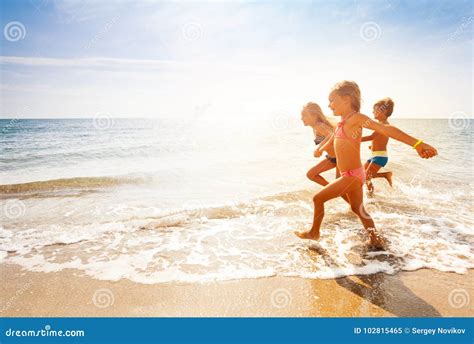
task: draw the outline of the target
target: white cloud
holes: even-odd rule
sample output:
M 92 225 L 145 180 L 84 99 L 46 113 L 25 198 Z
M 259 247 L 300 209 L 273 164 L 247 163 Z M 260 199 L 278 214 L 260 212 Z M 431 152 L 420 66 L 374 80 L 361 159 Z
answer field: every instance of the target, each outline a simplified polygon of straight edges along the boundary
M 108 58 L 72 58 L 68 59 L 64 58 L 53 58 L 31 57 L 7 56 L 0 56 L 0 63 L 30 66 L 63 67 L 112 67 L 120 65 L 125 66 L 139 66 L 149 68 L 158 68 L 167 67 L 181 64 L 175 61 L 160 60 L 130 59 Z
M 121 15 L 111 28 L 89 49 L 71 53 L 74 58 L 15 56 L 0 56 L 2 83 L 2 116 L 9 116 L 24 104 L 30 104 L 31 116 L 83 116 L 105 107 L 110 113 L 143 116 L 169 115 L 185 116 L 198 105 L 212 102 L 213 116 L 260 115 L 284 108 L 297 115 L 302 104 L 310 100 L 318 102 L 326 109 L 327 93 L 333 84 L 342 79 L 353 79 L 361 85 L 366 112 L 370 112 L 372 102 L 383 96 L 393 96 L 397 103 L 396 116 L 443 116 L 453 108 L 472 113 L 472 84 L 462 73 L 473 67 L 459 62 L 460 57 L 466 56 L 465 36 L 458 35 L 444 55 L 438 52 L 439 35 L 413 37 L 417 27 L 381 22 L 383 33 L 379 40 L 368 43 L 359 36 L 359 21 L 391 11 L 387 4 L 372 7 L 354 2 L 351 7 L 319 3 L 316 10 L 309 1 L 293 7 L 285 3 L 258 3 L 234 2 L 224 4 L 151 2 L 92 2 L 66 1 L 57 4 L 58 12 L 83 24 L 69 27 L 80 31 L 74 38 L 80 46 L 90 41 L 89 22 L 95 20 L 99 30 L 103 30 L 105 17 Z M 183 36 L 183 27 L 190 23 L 196 23 L 200 31 L 196 40 Z M 323 15 L 328 13 L 346 22 L 342 25 Z M 355 5 L 359 11 L 350 11 Z M 432 97 L 441 93 L 444 97 Z

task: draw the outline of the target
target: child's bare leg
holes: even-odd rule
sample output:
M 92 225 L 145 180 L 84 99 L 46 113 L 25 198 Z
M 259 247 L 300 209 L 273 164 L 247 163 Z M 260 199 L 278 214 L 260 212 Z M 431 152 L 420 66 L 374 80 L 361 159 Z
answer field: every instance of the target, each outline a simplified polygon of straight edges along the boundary
M 347 194 L 344 194 L 340 196 L 345 200 L 343 201 L 346 201 L 350 206 L 350 202 L 348 196 L 347 198 Z M 338 168 L 336 166 L 336 179 L 340 177 L 340 172 Z
M 329 200 L 343 195 L 348 193 L 355 185 L 357 188 L 357 180 L 355 181 L 350 178 L 344 177 L 340 177 L 326 186 L 317 193 L 316 194 L 313 199 L 314 207 L 314 214 L 312 227 L 309 231 L 301 232 L 296 231 L 295 234 L 299 237 L 303 239 L 309 239 L 318 240 L 320 236 L 320 228 L 324 215 L 324 203 Z
M 373 178 L 385 178 L 391 187 L 393 187 L 392 180 L 392 172 L 388 171 L 388 172 L 375 173 L 372 177 Z
M 329 182 L 323 177 L 320 174 L 331 169 L 335 167 L 336 165 L 330 161 L 326 159 L 325 159 L 323 160 L 322 160 L 316 165 L 310 169 L 307 173 L 307 178 L 323 186 L 325 186 L 329 184 Z
M 374 192 L 374 188 L 373 184 L 371 180 L 378 171 L 380 170 L 381 166 L 378 165 L 373 163 L 366 162 L 364 166 L 366 173 L 366 183 L 369 193 L 373 193 Z
M 354 213 L 358 216 L 369 235 L 369 244 L 377 248 L 383 248 L 385 243 L 383 239 L 376 230 L 374 222 L 370 215 L 367 212 L 363 204 L 363 192 L 362 186 L 349 193 L 349 197 L 351 204 L 351 208 Z M 351 178 L 356 178 L 354 177 L 348 177 Z

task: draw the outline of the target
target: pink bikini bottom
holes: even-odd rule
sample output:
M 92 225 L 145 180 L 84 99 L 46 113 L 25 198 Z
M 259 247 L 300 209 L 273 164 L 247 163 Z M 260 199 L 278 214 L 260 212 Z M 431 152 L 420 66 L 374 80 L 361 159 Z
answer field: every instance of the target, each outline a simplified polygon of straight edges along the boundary
M 365 182 L 365 176 L 366 178 L 364 167 L 360 167 L 360 168 L 350 170 L 342 172 L 341 171 L 341 176 L 350 176 L 357 177 L 361 182 L 363 185 Z

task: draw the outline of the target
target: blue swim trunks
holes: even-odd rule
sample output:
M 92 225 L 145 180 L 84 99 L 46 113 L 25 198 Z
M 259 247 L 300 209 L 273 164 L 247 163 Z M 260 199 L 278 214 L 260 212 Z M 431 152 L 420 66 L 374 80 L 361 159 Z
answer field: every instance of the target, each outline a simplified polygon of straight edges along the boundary
M 382 167 L 384 167 L 388 162 L 388 157 L 382 156 L 375 156 L 367 160 L 367 162 L 376 164 Z

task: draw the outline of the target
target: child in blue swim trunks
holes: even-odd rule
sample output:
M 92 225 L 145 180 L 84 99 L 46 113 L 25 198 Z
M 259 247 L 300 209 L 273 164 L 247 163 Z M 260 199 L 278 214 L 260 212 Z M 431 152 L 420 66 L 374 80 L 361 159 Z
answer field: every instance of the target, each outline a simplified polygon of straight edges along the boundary
M 389 137 L 375 132 L 368 136 L 362 137 L 362 141 L 372 141 L 370 148 L 372 152 L 372 157 L 365 163 L 366 179 L 366 183 L 369 193 L 373 193 L 374 187 L 371 181 L 372 178 L 385 178 L 391 187 L 392 185 L 392 172 L 385 172 L 381 173 L 378 171 L 388 163 L 387 146 Z M 388 119 L 391 115 L 395 104 L 391 98 L 384 98 L 374 104 L 373 109 L 374 118 L 380 123 L 387 125 L 389 124 Z

